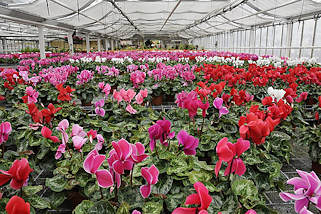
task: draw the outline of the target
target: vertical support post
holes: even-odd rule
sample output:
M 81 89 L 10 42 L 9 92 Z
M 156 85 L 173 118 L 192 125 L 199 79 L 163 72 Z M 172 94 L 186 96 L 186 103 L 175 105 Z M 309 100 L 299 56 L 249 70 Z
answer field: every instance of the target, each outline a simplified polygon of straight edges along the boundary
M 90 51 L 90 38 L 89 34 L 86 34 L 86 50 L 88 54 Z
M 304 31 L 305 21 L 303 21 L 302 24 L 301 36 L 300 41 L 299 54 L 299 58 L 301 58 L 302 50 L 303 39 L 304 35 Z
M 293 23 L 291 22 L 292 23 L 288 23 L 287 26 L 287 38 L 286 47 L 287 45 L 286 54 L 289 58 L 291 55 L 291 49 L 292 41 L 293 27 Z
M 266 34 L 266 38 L 265 51 L 265 55 L 267 55 L 267 51 L 269 36 L 269 27 L 266 27 L 267 31 Z
M 68 32 L 68 38 L 69 52 L 70 54 L 74 54 L 74 51 L 73 48 L 74 50 L 73 45 L 73 37 L 72 39 L 73 32 Z
M 6 39 L 2 39 L 3 50 L 3 54 L 4 52 L 6 55 L 7 51 L 7 43 Z
M 280 53 L 280 57 L 282 57 L 282 53 L 283 49 L 282 47 L 283 47 L 284 33 L 284 24 L 282 24 L 281 40 L 281 43 L 280 48 L 281 46 Z
M 39 40 L 39 45 L 40 55 L 41 59 L 44 59 L 46 57 L 45 54 L 45 45 L 44 34 L 43 32 L 44 28 L 43 26 L 39 26 L 38 28 Z
M 98 52 L 101 52 L 101 40 L 99 36 L 97 39 L 97 44 Z
M 275 48 L 274 50 L 275 45 L 275 41 L 276 27 L 277 26 L 273 25 L 273 35 L 272 48 L 273 46 L 272 53 L 273 57 L 274 56 L 274 52 Z
M 311 58 L 313 58 L 314 54 L 314 48 L 316 35 L 316 31 L 318 22 L 318 18 L 315 18 L 314 28 L 313 35 L 312 45 L 311 54 Z
M 108 39 L 105 39 L 105 51 L 108 51 L 108 47 L 109 49 L 108 44 Z
M 259 48 L 259 57 L 261 55 L 262 45 L 262 31 L 263 31 L 261 26 L 260 31 L 260 38 L 259 42 L 260 40 L 259 44 L 260 42 L 259 46 L 260 50 Z
M 111 49 L 114 50 L 115 50 L 115 47 L 114 40 L 111 40 Z

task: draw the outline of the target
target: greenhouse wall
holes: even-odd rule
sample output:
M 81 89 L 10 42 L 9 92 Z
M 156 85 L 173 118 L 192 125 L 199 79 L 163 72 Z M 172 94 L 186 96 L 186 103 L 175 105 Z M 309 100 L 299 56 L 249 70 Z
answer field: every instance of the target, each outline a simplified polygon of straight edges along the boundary
M 314 18 L 300 21 L 264 26 L 256 26 L 249 29 L 242 29 L 231 31 L 227 31 L 192 40 L 192 44 L 197 45 L 202 49 L 234 52 L 239 53 L 243 52 L 261 55 L 273 55 L 281 57 L 285 56 L 293 58 L 308 57 L 312 57 L 321 58 L 321 40 L 319 39 L 321 36 L 321 23 L 320 18 Z

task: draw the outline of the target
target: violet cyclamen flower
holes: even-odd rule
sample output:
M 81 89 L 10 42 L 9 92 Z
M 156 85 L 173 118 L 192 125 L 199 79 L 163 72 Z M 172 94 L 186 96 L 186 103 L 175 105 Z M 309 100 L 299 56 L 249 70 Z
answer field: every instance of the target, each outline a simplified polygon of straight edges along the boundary
M 180 144 L 184 147 L 183 150 L 186 155 L 195 155 L 196 153 L 196 148 L 198 147 L 199 141 L 198 139 L 188 134 L 185 130 L 182 130 L 178 133 L 177 137 L 178 141 L 178 145 L 180 145 Z
M 280 196 L 283 201 L 295 200 L 295 211 L 298 213 L 313 213 L 307 210 L 307 209 L 310 202 L 314 203 L 319 210 L 321 210 L 321 182 L 318 177 L 313 171 L 310 173 L 305 172 L 300 170 L 297 170 L 297 174 L 298 173 L 300 177 L 295 177 L 288 180 L 287 183 L 294 186 L 294 194 L 292 193 L 282 192 L 281 191 Z
M 229 112 L 229 110 L 225 107 L 223 105 L 223 99 L 218 97 L 216 98 L 215 99 L 213 103 L 214 107 L 219 110 L 219 118 L 223 115 L 228 114 Z

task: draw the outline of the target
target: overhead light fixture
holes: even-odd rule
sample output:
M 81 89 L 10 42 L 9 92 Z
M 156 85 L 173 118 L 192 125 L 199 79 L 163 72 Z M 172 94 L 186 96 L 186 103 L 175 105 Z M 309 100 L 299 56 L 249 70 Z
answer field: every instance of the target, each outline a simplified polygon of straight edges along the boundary
M 312 1 L 317 3 L 321 3 L 321 0 L 312 0 Z

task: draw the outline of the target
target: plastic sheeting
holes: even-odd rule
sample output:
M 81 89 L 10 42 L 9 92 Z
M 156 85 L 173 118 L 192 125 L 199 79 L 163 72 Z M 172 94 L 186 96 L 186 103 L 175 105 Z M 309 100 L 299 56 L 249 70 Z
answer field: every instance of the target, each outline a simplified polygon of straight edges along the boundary
M 21 11 L 50 20 L 70 25 L 77 29 L 82 29 L 116 38 L 130 38 L 136 34 L 145 35 L 174 35 L 185 38 L 193 38 L 217 33 L 237 29 L 248 29 L 254 26 L 276 22 L 280 22 L 302 17 L 309 15 L 319 14 L 321 11 L 321 3 L 316 0 L 249 0 L 245 1 L 235 0 L 152 0 L 113 0 L 114 4 L 108 0 L 0 0 L 6 8 Z M 0 35 L 5 33 L 0 30 Z

